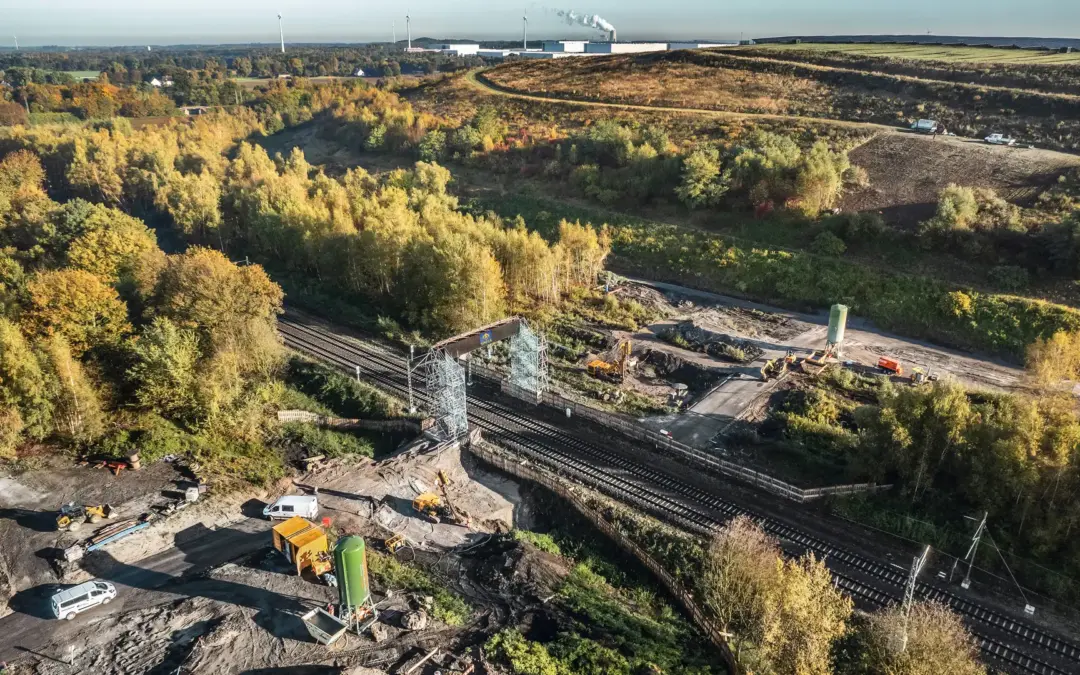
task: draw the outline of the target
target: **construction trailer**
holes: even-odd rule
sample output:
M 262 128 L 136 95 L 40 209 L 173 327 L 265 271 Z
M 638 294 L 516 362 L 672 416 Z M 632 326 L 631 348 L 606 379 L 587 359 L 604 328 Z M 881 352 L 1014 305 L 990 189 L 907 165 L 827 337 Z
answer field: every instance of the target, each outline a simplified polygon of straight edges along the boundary
M 328 537 L 322 528 L 299 516 L 295 516 L 276 525 L 272 530 L 273 545 L 275 549 L 282 553 L 295 567 L 299 576 L 305 568 L 311 568 L 314 574 L 320 577 L 332 570 L 332 563 L 329 551 Z

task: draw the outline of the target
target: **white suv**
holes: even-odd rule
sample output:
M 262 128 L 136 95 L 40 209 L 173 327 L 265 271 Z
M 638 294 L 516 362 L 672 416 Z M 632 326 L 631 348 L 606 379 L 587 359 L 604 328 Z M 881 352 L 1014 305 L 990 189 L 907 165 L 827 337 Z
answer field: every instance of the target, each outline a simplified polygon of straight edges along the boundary
M 112 583 L 95 580 L 78 585 L 55 594 L 51 599 L 52 610 L 55 616 L 60 619 L 71 620 L 78 614 L 99 605 L 107 604 L 116 597 L 117 592 L 115 587 Z

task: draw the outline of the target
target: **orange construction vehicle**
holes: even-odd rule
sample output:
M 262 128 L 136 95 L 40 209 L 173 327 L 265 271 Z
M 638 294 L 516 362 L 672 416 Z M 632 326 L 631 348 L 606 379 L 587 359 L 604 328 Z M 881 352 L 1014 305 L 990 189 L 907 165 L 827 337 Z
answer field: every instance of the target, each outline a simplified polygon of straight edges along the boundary
M 632 350 L 632 343 L 625 339 L 620 341 L 612 351 L 605 355 L 601 355 L 587 364 L 587 372 L 592 376 L 618 383 L 622 381 L 626 375 Z
M 880 357 L 878 361 L 878 368 L 884 372 L 893 374 L 899 376 L 903 374 L 903 370 L 901 364 L 897 361 L 893 359 L 885 357 Z
M 320 527 L 299 516 L 295 516 L 280 523 L 273 528 L 272 533 L 274 548 L 279 551 L 295 566 L 298 575 L 302 574 L 304 569 L 310 567 L 316 576 L 321 577 L 332 570 L 332 557 L 329 552 L 329 543 L 325 531 Z

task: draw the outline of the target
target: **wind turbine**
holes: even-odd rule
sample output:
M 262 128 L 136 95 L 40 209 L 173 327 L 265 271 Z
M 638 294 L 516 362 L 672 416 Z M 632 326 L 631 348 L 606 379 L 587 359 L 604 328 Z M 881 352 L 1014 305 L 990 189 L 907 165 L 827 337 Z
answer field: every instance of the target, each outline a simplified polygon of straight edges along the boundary
M 393 45 L 396 45 L 396 20 L 394 20 L 393 22 L 392 20 L 393 41 Z
M 19 51 L 19 46 L 17 38 L 17 36 L 13 36 L 13 37 L 15 44 L 15 50 L 18 51 Z
M 277 17 L 279 22 L 279 31 L 281 50 L 284 55 L 285 52 L 285 48 L 283 35 L 282 14 L 278 13 Z
M 523 17 L 523 51 L 527 51 L 527 31 L 528 27 L 527 8 Z
M 407 51 L 411 51 L 412 47 L 411 46 L 411 17 L 408 13 L 406 17 L 407 33 Z

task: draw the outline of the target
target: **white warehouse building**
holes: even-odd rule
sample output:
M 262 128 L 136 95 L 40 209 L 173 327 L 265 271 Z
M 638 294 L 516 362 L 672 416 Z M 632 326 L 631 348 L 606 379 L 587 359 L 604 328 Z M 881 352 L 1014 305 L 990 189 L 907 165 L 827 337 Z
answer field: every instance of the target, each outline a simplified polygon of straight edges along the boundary
M 665 51 L 668 49 L 668 43 L 625 43 L 605 42 L 591 43 L 585 45 L 585 52 L 588 54 L 624 54 Z

